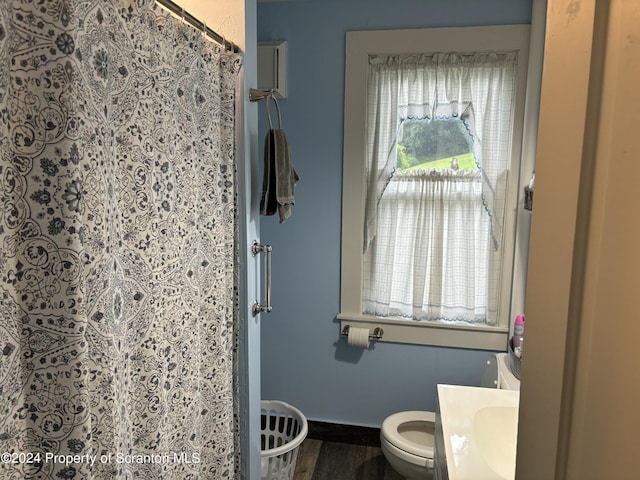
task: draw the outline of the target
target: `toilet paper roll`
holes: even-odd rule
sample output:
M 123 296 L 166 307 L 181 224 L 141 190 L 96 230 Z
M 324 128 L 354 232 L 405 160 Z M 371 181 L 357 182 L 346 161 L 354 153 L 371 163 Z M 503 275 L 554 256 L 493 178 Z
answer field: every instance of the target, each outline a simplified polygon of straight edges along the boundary
M 369 329 L 365 328 L 359 328 L 351 326 L 350 325 L 348 335 L 348 344 L 355 347 L 362 348 L 369 348 Z

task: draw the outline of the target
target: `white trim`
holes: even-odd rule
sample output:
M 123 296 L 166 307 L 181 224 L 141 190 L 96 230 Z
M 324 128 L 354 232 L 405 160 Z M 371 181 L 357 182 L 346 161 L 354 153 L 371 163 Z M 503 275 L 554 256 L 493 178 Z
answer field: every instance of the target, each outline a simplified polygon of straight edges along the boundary
M 340 319 L 361 319 L 363 227 L 365 200 L 366 90 L 369 56 L 374 54 L 431 53 L 451 51 L 459 52 L 510 51 L 518 50 L 517 87 L 512 153 L 512 174 L 519 178 L 529 41 L 529 24 L 485 27 L 468 27 L 346 32 L 345 96 L 343 169 L 342 255 Z M 507 343 L 511 312 L 511 281 L 513 266 L 516 216 L 521 205 L 519 181 L 510 182 L 506 204 L 514 206 L 505 212 L 505 246 L 503 272 L 503 293 L 500 302 L 501 314 L 497 331 L 484 327 L 472 327 L 464 328 L 419 322 L 405 324 L 400 321 L 377 319 L 370 324 L 393 322 L 398 332 L 382 340 L 459 347 L 504 350 Z M 514 304 L 523 305 L 525 300 L 521 298 Z
M 521 159 L 520 180 L 518 192 L 518 206 L 522 207 L 524 200 L 522 196 L 524 187 L 528 185 L 532 174 L 535 170 L 542 75 L 546 13 L 546 0 L 534 0 L 530 38 L 524 115 Z M 510 314 L 510 318 L 514 319 L 517 314 L 526 312 L 525 298 L 529 245 L 532 212 L 520 207 L 517 211 L 516 226 L 516 238 L 514 255 L 513 278 L 511 296 L 512 300 Z
M 342 332 L 345 326 L 354 326 L 360 328 L 368 328 L 372 334 L 377 327 L 383 328 L 383 335 L 378 341 L 465 348 L 496 350 L 504 350 L 509 334 L 508 328 L 483 326 L 475 327 L 464 325 L 447 325 L 414 321 L 402 319 L 382 318 L 364 315 L 338 314 L 338 318 L 341 322 L 340 331 Z

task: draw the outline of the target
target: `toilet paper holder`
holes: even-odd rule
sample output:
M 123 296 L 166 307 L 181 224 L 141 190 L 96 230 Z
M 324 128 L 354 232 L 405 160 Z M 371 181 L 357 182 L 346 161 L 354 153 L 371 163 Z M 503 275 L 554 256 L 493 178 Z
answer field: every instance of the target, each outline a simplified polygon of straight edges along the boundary
M 378 340 L 382 339 L 384 332 L 382 328 L 378 327 L 376 327 L 373 332 L 369 334 L 369 339 L 372 340 Z M 350 327 L 350 325 L 345 325 L 342 330 L 341 334 L 344 336 L 348 336 Z

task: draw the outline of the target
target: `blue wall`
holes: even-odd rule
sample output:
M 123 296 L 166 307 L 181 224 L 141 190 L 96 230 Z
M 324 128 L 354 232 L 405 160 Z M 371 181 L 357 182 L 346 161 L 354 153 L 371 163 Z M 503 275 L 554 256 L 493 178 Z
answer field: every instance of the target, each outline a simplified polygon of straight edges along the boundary
M 479 385 L 488 352 L 480 351 L 386 343 L 380 342 L 367 351 L 350 347 L 340 335 L 337 316 L 340 299 L 340 262 L 345 31 L 362 30 L 531 23 L 531 0 L 294 0 L 258 4 L 258 41 L 288 40 L 288 98 L 280 101 L 284 128 L 290 143 L 295 166 L 301 178 L 296 188 L 296 201 L 291 218 L 279 225 L 277 216 L 261 218 L 261 242 L 273 245 L 273 312 L 262 316 L 261 352 L 262 398 L 284 400 L 298 407 L 312 420 L 379 427 L 387 415 L 402 410 L 435 410 L 437 383 Z M 267 127 L 265 107 L 261 103 L 259 117 L 261 143 Z

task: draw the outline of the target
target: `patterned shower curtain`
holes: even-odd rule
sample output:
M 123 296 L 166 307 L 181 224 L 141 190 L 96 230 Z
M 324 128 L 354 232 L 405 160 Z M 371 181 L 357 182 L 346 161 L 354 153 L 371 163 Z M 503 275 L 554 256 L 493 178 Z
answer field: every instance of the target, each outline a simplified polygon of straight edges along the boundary
M 224 479 L 237 477 L 238 453 L 234 374 L 236 349 L 235 240 L 236 226 L 234 94 L 241 62 L 237 55 L 225 52 L 194 29 L 174 19 L 150 0 L 1 0 L 0 5 L 0 472 L 0 479 Z

